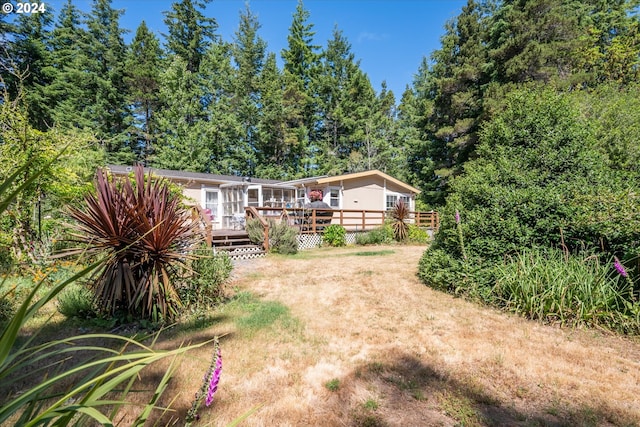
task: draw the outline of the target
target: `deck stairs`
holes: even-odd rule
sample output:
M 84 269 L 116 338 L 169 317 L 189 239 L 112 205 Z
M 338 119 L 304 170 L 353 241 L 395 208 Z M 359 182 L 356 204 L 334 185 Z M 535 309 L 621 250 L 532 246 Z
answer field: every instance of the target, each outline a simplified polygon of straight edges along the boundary
M 212 233 L 212 246 L 216 252 L 226 252 L 232 260 L 236 260 L 258 258 L 265 256 L 265 252 L 261 246 L 252 243 L 250 240 L 247 232 L 243 230 L 217 230 Z

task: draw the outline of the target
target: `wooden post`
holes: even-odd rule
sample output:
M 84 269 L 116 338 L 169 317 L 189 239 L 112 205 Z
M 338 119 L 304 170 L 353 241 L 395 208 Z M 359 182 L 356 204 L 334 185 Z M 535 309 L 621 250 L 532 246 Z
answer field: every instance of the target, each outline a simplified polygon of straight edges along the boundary
M 435 232 L 435 220 L 434 213 L 432 210 L 430 213 L 430 223 L 432 231 Z
M 365 228 L 365 222 L 366 212 L 364 209 L 362 212 L 362 229 L 364 232 Z
M 316 211 L 315 207 L 312 211 L 312 231 L 315 235 L 316 231 Z

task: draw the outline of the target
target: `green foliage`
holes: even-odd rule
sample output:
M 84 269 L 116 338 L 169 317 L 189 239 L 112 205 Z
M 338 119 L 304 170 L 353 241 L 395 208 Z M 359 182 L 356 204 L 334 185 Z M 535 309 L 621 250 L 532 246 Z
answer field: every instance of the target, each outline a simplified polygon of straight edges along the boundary
M 0 244 L 0 256 L 5 263 L 11 261 L 35 263 L 50 255 L 38 239 L 49 234 L 55 235 L 62 228 L 60 211 L 64 203 L 74 203 L 80 200 L 83 193 L 89 189 L 85 181 L 94 173 L 95 167 L 101 158 L 93 152 L 87 138 L 79 134 L 65 133 L 56 128 L 40 131 L 34 128 L 26 112 L 26 107 L 24 98 L 10 99 L 5 92 L 4 101 L 0 105 L 0 160 L 0 179 L 6 179 L 22 167 L 22 174 L 13 179 L 7 191 L 21 188 L 0 220 Z M 33 174 L 39 169 L 43 173 Z M 61 161 L 53 162 L 58 157 Z
M 322 237 L 323 242 L 331 246 L 335 247 L 346 246 L 346 231 L 344 227 L 337 224 L 327 226 Z
M 286 254 L 295 254 L 298 250 L 297 236 L 298 232 L 296 228 L 290 226 L 284 221 L 268 220 L 269 232 L 269 250 L 275 253 Z M 245 228 L 252 243 L 262 245 L 264 242 L 264 228 L 260 220 L 256 218 L 252 218 L 247 220 Z
M 520 252 L 516 257 L 496 266 L 496 281 L 491 297 L 497 299 L 506 309 L 533 319 L 554 322 L 574 326 L 584 324 L 592 326 L 600 326 L 621 332 L 637 334 L 640 330 L 640 307 L 633 293 L 633 283 L 618 274 L 613 267 L 613 262 L 601 265 L 597 257 L 567 256 L 558 250 L 534 248 Z
M 282 254 L 293 254 L 297 253 L 298 249 L 297 235 L 298 233 L 297 229 L 288 225 L 285 221 L 279 221 L 269 220 L 269 235 L 270 243 L 269 247 L 271 252 Z
M 340 380 L 337 378 L 333 378 L 335 379 L 330 380 L 325 383 L 325 387 L 330 391 L 334 392 L 338 390 L 340 386 Z
M 417 243 L 424 244 L 428 243 L 430 241 L 430 237 L 427 230 L 413 224 L 408 224 L 408 240 L 413 243 Z
M 7 295 L 0 295 L 0 326 L 4 326 L 7 321 L 12 317 L 15 312 L 15 305 L 13 300 Z
M 190 267 L 193 273 L 188 275 L 177 288 L 177 291 L 181 301 L 187 308 L 198 309 L 202 308 L 207 309 L 219 304 L 224 296 L 224 285 L 228 280 L 233 269 L 233 265 L 228 255 L 223 252 L 213 254 L 210 248 L 202 248 L 194 253 L 195 257 L 192 261 Z
M 410 93 L 405 94 L 400 110 L 400 125 L 409 151 L 408 178 L 423 190 L 420 197 L 431 206 L 443 204 L 448 193 L 451 178 L 464 172 L 463 165 L 474 156 L 482 127 L 495 113 L 506 93 L 530 84 L 542 84 L 555 90 L 576 92 L 582 89 L 593 89 L 605 83 L 614 83 L 617 88 L 637 82 L 638 73 L 637 60 L 640 49 L 639 17 L 636 1 L 601 2 L 547 0 L 543 1 L 487 2 L 473 1 L 464 6 L 461 13 L 446 25 L 440 48 L 420 65 Z M 613 135 L 626 127 L 618 124 L 612 130 Z
M 97 175 L 96 194 L 85 195 L 85 208 L 70 208 L 70 215 L 77 221 L 78 240 L 85 245 L 76 253 L 104 255 L 102 267 L 94 279 L 94 291 L 100 305 L 108 313 L 122 311 L 136 317 L 156 322 L 177 316 L 180 302 L 174 286 L 179 266 L 184 264 L 185 256 L 200 238 L 196 223 L 192 221 L 190 211 L 182 206 L 181 198 L 173 195 L 165 181 L 150 177 L 145 178 L 142 166 L 136 166 L 135 171 L 135 187 L 128 178 L 111 180 L 103 170 Z
M 95 301 L 93 293 L 88 287 L 79 283 L 72 283 L 58 295 L 57 310 L 67 318 L 74 318 L 85 319 L 94 318 L 99 311 L 95 304 Z
M 72 336 L 40 344 L 34 341 L 37 333 L 23 340 L 22 328 L 38 314 L 42 307 L 53 300 L 66 288 L 84 277 L 99 266 L 100 261 L 45 289 L 45 279 L 39 281 L 32 288 L 3 327 L 0 336 L 0 387 L 4 393 L 0 399 L 0 424 L 4 425 L 10 421 L 15 425 L 29 426 L 54 424 L 59 426 L 96 424 L 111 425 L 118 416 L 118 410 L 125 405 L 130 406 L 135 412 L 131 424 L 143 425 L 158 407 L 159 400 L 175 370 L 175 359 L 182 356 L 188 351 L 206 344 L 186 346 L 171 350 L 157 350 L 153 348 L 155 340 L 150 344 L 143 344 L 133 339 L 107 334 Z M 140 404 L 140 398 L 130 399 L 134 390 L 133 385 L 146 366 L 164 359 L 171 360 L 163 376 L 146 404 Z M 11 192 L 14 181 L 29 168 L 23 165 L 14 174 L 0 182 L 0 216 L 4 215 L 9 205 L 23 189 L 38 179 L 42 170 L 34 172 Z M 56 364 L 62 360 L 72 360 L 71 364 Z M 112 347 L 104 346 L 109 341 Z
M 364 233 L 360 233 L 356 234 L 356 244 L 360 245 L 379 244 L 387 244 L 393 242 L 394 238 L 393 231 L 391 224 L 386 224 L 381 227 L 378 227 L 370 231 Z
M 250 218 L 246 220 L 245 228 L 246 232 L 247 232 L 252 243 L 259 245 L 262 245 L 264 241 L 264 228 L 259 218 Z
M 558 95 L 550 91 L 525 90 L 513 93 L 505 100 L 505 109 L 484 127 L 478 149 L 479 158 L 468 163 L 465 174 L 454 180 L 451 185 L 452 193 L 441 212 L 441 225 L 434 242 L 435 246 L 461 257 L 460 232 L 464 237 L 464 245 L 468 256 L 498 260 L 506 253 L 516 253 L 522 248 L 538 245 L 547 246 L 558 246 L 564 243 L 577 249 L 583 244 L 590 246 L 597 243 L 599 236 L 589 236 L 575 225 L 576 215 L 583 209 L 590 209 L 582 200 L 613 184 L 620 183 L 620 179 L 607 171 L 605 158 L 595 149 L 595 143 L 588 124 L 584 122 L 568 96 Z M 464 220 L 459 226 L 455 221 L 455 213 L 458 209 Z
M 594 138 L 594 127 L 583 119 L 575 97 L 536 89 L 517 91 L 508 96 L 502 110 L 482 129 L 477 159 L 468 162 L 463 176 L 455 178 L 451 185 L 452 192 L 441 212 L 441 224 L 432 247 L 427 250 L 420 261 L 419 276 L 424 282 L 436 288 L 481 299 L 492 304 L 500 304 L 531 317 L 543 320 L 555 320 L 569 324 L 587 324 L 634 332 L 635 313 L 639 311 L 630 295 L 633 283 L 619 283 L 607 276 L 605 267 L 573 257 L 565 259 L 552 248 L 561 248 L 568 253 L 580 253 L 584 250 L 598 254 L 601 260 L 617 255 L 629 264 L 636 263 L 640 239 L 636 214 L 640 209 L 640 202 L 633 189 L 636 182 L 630 172 L 612 169 Z

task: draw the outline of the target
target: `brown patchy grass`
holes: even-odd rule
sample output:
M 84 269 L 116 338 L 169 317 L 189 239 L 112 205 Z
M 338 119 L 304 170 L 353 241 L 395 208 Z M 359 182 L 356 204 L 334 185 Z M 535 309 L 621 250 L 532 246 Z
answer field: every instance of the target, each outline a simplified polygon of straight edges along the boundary
M 221 340 L 224 364 L 219 389 L 210 408 L 201 408 L 199 425 L 225 425 L 255 407 L 260 407 L 241 425 L 254 426 L 481 426 L 640 425 L 640 341 L 592 330 L 562 329 L 535 323 L 435 291 L 421 284 L 416 277 L 417 264 L 425 248 L 408 245 L 370 248 L 317 249 L 291 257 L 277 256 L 246 262 L 236 270 L 233 286 L 240 295 L 252 294 L 254 299 L 233 301 L 197 328 L 179 328 L 165 337 L 161 346 L 174 347 L 185 341 L 197 342 L 219 335 L 225 335 Z M 164 401 L 177 411 L 157 420 L 159 425 L 183 424 L 175 420 L 184 418 L 210 361 L 210 348 L 184 358 L 166 393 Z M 274 310 L 276 320 L 251 330 L 247 317 L 265 308 Z M 165 365 L 157 365 L 141 378 L 150 385 L 164 373 Z M 360 252 L 374 252 L 378 254 L 363 256 Z M 126 415 L 120 425 L 128 425 Z
M 293 257 L 274 256 L 245 263 L 236 271 L 235 288 L 253 293 L 260 301 L 278 302 L 289 308 L 289 313 L 270 326 L 248 334 L 236 325 L 243 305 L 223 310 L 224 319 L 199 332 L 202 339 L 216 334 L 228 334 L 222 341 L 224 364 L 220 387 L 212 406 L 201 410 L 202 424 L 225 425 L 252 408 L 262 406 L 242 424 L 249 426 L 290 426 L 313 425 L 334 426 L 571 425 L 639 425 L 640 419 L 640 342 L 592 330 L 573 330 L 541 325 L 432 290 L 416 280 L 417 263 L 425 247 L 395 246 L 389 247 L 312 250 Z M 168 395 L 176 398 L 174 405 L 181 415 L 187 410 L 209 360 L 209 354 L 204 352 L 183 361 Z M 357 256 L 369 251 L 380 252 L 372 256 Z M 177 336 L 172 344 L 186 336 Z

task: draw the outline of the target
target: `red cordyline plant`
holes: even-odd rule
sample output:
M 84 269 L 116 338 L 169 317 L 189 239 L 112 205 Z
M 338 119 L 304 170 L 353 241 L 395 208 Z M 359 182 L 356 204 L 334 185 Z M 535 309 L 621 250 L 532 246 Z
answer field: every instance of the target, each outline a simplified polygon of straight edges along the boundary
M 78 222 L 76 238 L 87 246 L 82 250 L 88 254 L 108 255 L 93 281 L 94 293 L 102 308 L 112 314 L 120 310 L 138 317 L 156 321 L 174 317 L 181 304 L 174 286 L 179 264 L 184 263 L 187 254 L 201 239 L 197 221 L 193 220 L 190 210 L 182 205 L 179 196 L 171 193 L 167 181 L 149 176 L 145 179 L 143 166 L 136 166 L 134 173 L 135 186 L 129 178 L 117 179 L 108 175 L 106 171 L 99 170 L 96 179 L 96 193 L 85 196 L 86 207 L 70 208 L 70 214 Z
M 392 211 L 391 215 L 393 220 L 392 225 L 394 236 L 397 241 L 403 241 L 407 239 L 409 226 L 408 227 L 407 221 L 410 215 L 409 209 L 406 203 L 400 198 L 396 203 Z

